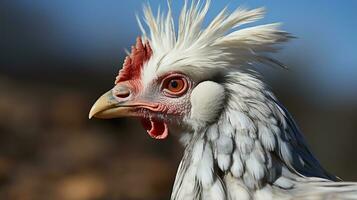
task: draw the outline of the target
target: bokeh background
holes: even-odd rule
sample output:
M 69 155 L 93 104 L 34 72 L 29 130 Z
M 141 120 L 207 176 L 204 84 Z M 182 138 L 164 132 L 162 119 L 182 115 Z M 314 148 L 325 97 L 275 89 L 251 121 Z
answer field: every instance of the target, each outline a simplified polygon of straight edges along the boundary
M 0 8 L 0 199 L 29 200 L 77 200 L 102 199 L 141 200 L 168 199 L 182 150 L 176 139 L 172 137 L 164 141 L 156 141 L 150 138 L 135 120 L 120 119 L 116 120 L 88 120 L 87 115 L 91 105 L 103 92 L 111 88 L 115 77 L 123 62 L 125 48 L 129 49 L 140 33 L 135 20 L 135 13 L 140 13 L 144 1 L 138 0 L 125 1 L 113 0 L 59 0 L 55 1 L 41 0 L 1 0 Z M 356 11 L 357 1 L 311 1 L 222 0 L 214 1 L 208 19 L 210 19 L 228 3 L 230 11 L 240 5 L 252 8 L 264 5 L 268 10 L 267 18 L 256 24 L 271 22 L 284 22 L 283 28 L 296 36 L 276 57 L 291 68 L 287 70 L 264 67 L 259 68 L 277 96 L 293 115 L 306 137 L 313 151 L 328 170 L 346 180 L 357 181 L 357 15 Z M 174 0 L 173 4 L 176 16 L 183 2 Z M 165 8 L 166 1 L 148 1 L 155 8 L 160 4 Z

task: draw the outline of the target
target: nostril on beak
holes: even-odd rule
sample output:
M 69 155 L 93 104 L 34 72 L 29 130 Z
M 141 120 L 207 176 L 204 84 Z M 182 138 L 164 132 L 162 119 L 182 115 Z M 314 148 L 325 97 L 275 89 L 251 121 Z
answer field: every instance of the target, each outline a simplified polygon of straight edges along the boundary
M 119 98 L 125 98 L 129 97 L 130 93 L 130 91 L 128 90 L 124 90 L 120 91 L 116 91 L 115 93 L 115 96 Z
M 127 98 L 131 95 L 131 91 L 130 88 L 129 88 L 125 85 L 117 85 L 113 88 L 112 93 L 113 91 L 113 96 L 117 97 L 118 99 L 122 99 L 122 100 Z

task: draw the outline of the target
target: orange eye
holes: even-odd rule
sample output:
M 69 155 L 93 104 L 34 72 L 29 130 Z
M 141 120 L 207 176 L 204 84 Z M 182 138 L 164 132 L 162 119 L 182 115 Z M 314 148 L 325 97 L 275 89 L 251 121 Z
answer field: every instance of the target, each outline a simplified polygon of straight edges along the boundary
M 164 83 L 163 88 L 166 93 L 170 95 L 174 95 L 177 96 L 183 94 L 187 89 L 188 85 L 186 79 L 180 76 L 173 76 L 175 77 L 170 77 L 165 80 L 164 79 Z
M 173 79 L 169 81 L 168 84 L 167 89 L 170 90 L 170 91 L 175 93 L 181 91 L 183 89 L 184 85 L 184 81 L 181 79 Z

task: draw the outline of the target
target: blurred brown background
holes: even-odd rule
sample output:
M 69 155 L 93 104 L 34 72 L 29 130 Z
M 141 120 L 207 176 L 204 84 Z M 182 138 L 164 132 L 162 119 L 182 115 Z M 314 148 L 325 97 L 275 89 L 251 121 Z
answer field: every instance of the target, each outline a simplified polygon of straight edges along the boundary
M 139 33 L 135 21 L 134 12 L 140 11 L 142 0 L 131 1 L 126 4 L 118 1 L 47 1 L 43 0 L 27 1 L 0 1 L 0 187 L 0 199 L 31 200 L 79 200 L 96 199 L 147 200 L 168 199 L 182 151 L 181 147 L 173 136 L 164 141 L 156 141 L 150 138 L 136 121 L 124 119 L 112 120 L 88 120 L 87 115 L 92 103 L 105 91 L 111 88 L 115 77 L 122 64 L 124 53 L 123 48 L 129 48 Z M 299 37 L 290 43 L 276 56 L 291 68 L 287 71 L 269 68 L 259 68 L 277 96 L 293 115 L 307 139 L 313 151 L 328 170 L 346 180 L 357 181 L 357 60 L 355 54 L 357 29 L 355 24 L 357 17 L 352 8 L 356 7 L 355 1 L 346 1 L 342 4 L 302 1 L 297 3 L 271 2 L 254 0 L 243 2 L 250 7 L 264 6 L 268 8 L 269 14 L 263 22 L 284 21 L 285 29 Z M 242 2 L 220 1 L 212 4 L 212 13 L 216 14 L 226 3 L 230 2 L 230 8 L 234 8 Z M 160 3 L 164 5 L 166 1 L 150 1 L 154 8 Z M 180 3 L 174 2 L 174 8 L 178 9 Z

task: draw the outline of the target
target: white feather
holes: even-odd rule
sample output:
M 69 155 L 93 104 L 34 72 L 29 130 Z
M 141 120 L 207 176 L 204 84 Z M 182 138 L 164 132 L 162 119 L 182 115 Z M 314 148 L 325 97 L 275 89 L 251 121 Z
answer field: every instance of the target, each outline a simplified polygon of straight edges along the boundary
M 217 150 L 219 154 L 224 154 L 231 155 L 233 151 L 233 143 L 232 138 L 228 137 L 229 136 L 223 135 L 222 132 L 218 140 L 217 141 Z
M 216 123 L 214 124 L 213 124 L 208 128 L 207 132 L 207 136 L 209 140 L 213 141 L 217 140 L 219 136 L 218 127 Z
M 234 177 L 238 178 L 242 176 L 244 169 L 243 163 L 240 157 L 240 153 L 238 151 L 234 151 L 233 156 L 233 162 L 231 168 L 231 172 Z
M 259 136 L 260 140 L 265 149 L 267 149 L 269 151 L 273 151 L 275 149 L 276 143 L 275 137 L 273 133 L 262 123 L 260 123 L 258 124 Z
M 243 182 L 235 177 L 230 176 L 232 175 L 227 175 L 226 177 L 225 175 L 224 181 L 227 188 L 227 193 L 229 197 L 229 200 L 251 200 L 251 195 L 249 189 L 245 186 Z
M 218 178 L 214 183 L 212 187 L 204 194 L 202 199 L 209 200 L 227 200 L 226 195 L 225 189 L 224 188 L 220 180 Z
M 157 17 L 154 16 L 150 6 L 144 6 L 144 12 L 146 27 L 143 26 L 138 18 L 139 26 L 145 37 L 149 41 L 153 51 L 153 56 L 144 67 L 143 74 L 144 85 L 149 83 L 153 79 L 169 71 L 180 71 L 184 73 L 195 70 L 192 78 L 201 79 L 215 73 L 219 70 L 225 69 L 254 61 L 269 62 L 270 59 L 265 60 L 263 54 L 266 52 L 276 51 L 275 44 L 281 42 L 288 40 L 289 34 L 279 30 L 277 24 L 238 29 L 241 25 L 253 22 L 263 17 L 265 9 L 261 8 L 250 10 L 239 8 L 229 14 L 225 8 L 212 20 L 206 28 L 202 25 L 209 9 L 210 1 L 206 1 L 203 5 L 199 2 L 191 1 L 191 5 L 186 1 L 179 17 L 178 22 L 178 26 L 174 27 L 174 20 L 172 16 L 171 7 L 169 2 L 169 10 L 167 14 L 159 12 Z
M 214 177 L 213 164 L 214 163 L 213 158 L 211 146 L 207 143 L 205 143 L 203 154 L 199 162 L 197 170 L 197 175 L 196 175 L 198 179 L 201 183 L 203 188 L 207 188 L 211 186 L 212 185 L 214 181 Z
M 219 168 L 223 171 L 227 171 L 229 169 L 231 162 L 231 156 L 226 154 L 218 154 L 217 156 L 217 160 Z

